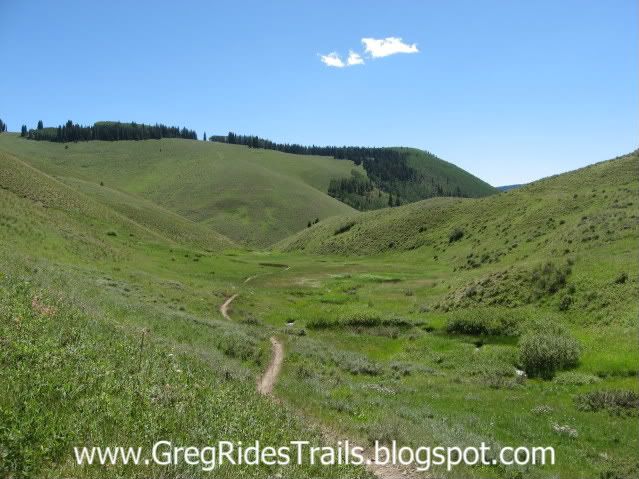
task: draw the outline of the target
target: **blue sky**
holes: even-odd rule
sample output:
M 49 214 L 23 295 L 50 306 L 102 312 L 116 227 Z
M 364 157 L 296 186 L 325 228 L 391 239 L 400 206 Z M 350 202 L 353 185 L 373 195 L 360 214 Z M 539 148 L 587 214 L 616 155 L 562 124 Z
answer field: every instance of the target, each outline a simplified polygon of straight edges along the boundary
M 99 120 L 177 123 L 209 134 L 233 132 L 256 134 L 278 141 L 308 144 L 403 145 L 424 148 L 496 185 L 524 182 L 626 153 L 637 147 L 638 117 L 637 0 L 593 1 L 404 1 L 142 2 L 97 2 L 0 0 L 0 39 L 3 69 L 0 78 L 0 116 L 14 132 L 23 123 L 33 127 L 40 118 L 49 126 L 69 120 L 87 124 Z M 375 58 L 364 49 L 363 38 L 378 40 L 399 37 L 413 52 Z M 335 51 L 345 63 L 352 49 L 365 63 L 342 68 L 329 67 L 320 60 Z

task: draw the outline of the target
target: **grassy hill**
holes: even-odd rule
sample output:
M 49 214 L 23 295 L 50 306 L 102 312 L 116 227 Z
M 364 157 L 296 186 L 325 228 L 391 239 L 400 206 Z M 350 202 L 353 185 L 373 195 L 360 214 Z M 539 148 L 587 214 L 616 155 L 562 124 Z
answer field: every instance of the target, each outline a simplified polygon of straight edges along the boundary
M 350 160 L 363 167 L 366 174 L 364 178 L 360 178 L 354 173 L 349 182 L 333 183 L 328 193 L 360 210 L 368 210 L 403 204 L 437 196 L 480 197 L 496 193 L 497 189 L 462 169 L 441 159 L 429 152 L 413 148 L 399 147 L 380 147 L 326 146 L 307 146 L 296 144 L 280 144 L 256 136 L 238 135 L 232 132 L 225 136 L 215 135 L 210 138 L 211 141 L 231 144 L 240 144 L 255 148 L 307 155 L 318 155 Z M 391 202 L 389 195 L 393 197 Z
M 320 219 L 353 211 L 350 207 L 325 194 L 331 178 L 350 176 L 354 163 L 326 158 L 283 154 L 275 151 L 255 150 L 240 146 L 172 139 L 138 141 L 58 143 L 30 141 L 11 134 L 2 134 L 0 138 L 0 151 L 6 151 L 44 172 L 79 188 L 86 193 L 127 211 L 163 208 L 248 246 L 267 245 L 306 227 L 309 220 Z M 94 187 L 103 183 L 105 190 Z
M 481 197 L 496 194 L 496 189 L 487 183 L 468 172 L 425 151 L 413 148 L 396 148 L 406 155 L 408 165 L 418 173 L 418 181 L 396 186 L 402 198 L 407 201 L 415 201 L 434 196 L 438 196 L 431 186 L 434 184 L 442 184 L 445 190 L 454 192 L 458 189 L 465 197 Z
M 515 190 L 479 199 L 435 198 L 387 210 L 353 214 L 325 221 L 280 242 L 276 247 L 285 251 L 303 251 L 307 253 L 363 255 L 392 251 L 411 250 L 426 246 L 439 253 L 450 249 L 473 248 L 477 256 L 488 254 L 491 261 L 497 261 L 505 255 L 517 256 L 540 249 L 573 250 L 605 244 L 622 235 L 628 235 L 638 206 L 632 197 L 636 192 L 637 182 L 634 174 L 638 166 L 638 156 L 636 152 L 625 157 L 600 163 L 577 171 L 541 180 Z M 451 242 L 451 234 L 458 229 L 462 236 Z
M 479 199 L 432 199 L 387 210 L 362 213 L 330 219 L 277 244 L 280 258 L 297 258 L 296 276 L 278 287 L 291 301 L 263 311 L 277 324 L 291 322 L 308 333 L 295 342 L 297 357 L 286 380 L 289 400 L 303 407 L 303 400 L 314 404 L 307 407 L 323 418 L 370 438 L 391 437 L 412 445 L 427 443 L 466 444 L 479 442 L 554 445 L 559 458 L 556 468 L 524 468 L 520 470 L 458 470 L 449 477 L 634 477 L 639 469 L 636 457 L 622 442 L 637 448 L 636 418 L 639 351 L 637 344 L 637 220 L 639 216 L 639 157 L 636 153 L 542 180 L 506 193 Z M 542 350 L 554 356 L 559 369 L 548 375 L 535 368 L 554 362 L 547 357 L 535 364 Z M 331 362 L 358 371 L 357 379 L 332 372 Z M 323 373 L 309 372 L 309 379 L 300 380 L 313 364 L 325 362 Z M 278 284 L 271 280 L 268 285 L 271 297 Z M 332 353 L 331 360 L 319 359 Z
M 0 398 L 0 477 L 145 477 L 166 475 L 165 466 L 136 467 L 130 464 L 107 467 L 74 465 L 73 446 L 137 445 L 148 448 L 159 439 L 181 444 L 208 445 L 217 439 L 282 445 L 303 436 L 318 445 L 321 435 L 286 410 L 258 395 L 253 383 L 268 359 L 268 331 L 223 321 L 217 313 L 218 304 L 249 275 L 259 272 L 261 266 L 237 261 L 229 240 L 145 201 L 129 201 L 128 195 L 106 191 L 76 179 L 66 184 L 5 153 L 0 153 L 0 381 L 6 391 Z M 268 467 L 216 467 L 216 478 L 261 477 L 272 473 Z M 334 470 L 306 464 L 278 469 L 289 477 L 333 477 Z M 202 470 L 183 464 L 171 469 L 171 476 L 198 477 Z M 346 478 L 366 478 L 362 468 L 340 467 L 337 473 Z

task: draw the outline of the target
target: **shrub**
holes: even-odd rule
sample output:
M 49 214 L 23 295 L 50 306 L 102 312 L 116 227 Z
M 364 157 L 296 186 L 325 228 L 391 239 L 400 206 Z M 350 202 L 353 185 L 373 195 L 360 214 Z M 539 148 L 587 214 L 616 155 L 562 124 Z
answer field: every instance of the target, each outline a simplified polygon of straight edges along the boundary
M 373 327 L 381 325 L 382 323 L 380 316 L 374 313 L 366 312 L 357 312 L 351 314 L 344 318 L 343 323 L 348 326 L 355 327 Z
M 253 338 L 229 332 L 226 332 L 218 337 L 218 347 L 226 356 L 244 361 L 252 360 L 259 364 L 261 360 L 262 352 L 260 346 Z
M 522 338 L 520 342 L 520 360 L 526 373 L 531 377 L 541 377 L 545 379 L 551 379 L 557 370 L 566 369 L 576 366 L 578 364 L 580 351 L 579 343 L 574 339 L 566 335 L 554 335 L 546 333 L 529 333 Z
M 449 243 L 452 243 L 457 241 L 463 238 L 464 234 L 463 230 L 459 228 L 456 228 L 450 233 L 449 238 Z
M 639 393 L 628 390 L 601 390 L 579 395 L 575 398 L 577 408 L 584 411 L 598 411 L 603 409 L 607 409 L 613 411 L 628 410 L 635 413 L 639 413 Z
M 567 294 L 562 296 L 559 302 L 559 310 L 561 311 L 565 311 L 569 309 L 573 302 L 573 297 Z
M 407 328 L 414 326 L 413 322 L 407 319 L 399 317 L 384 318 L 378 313 L 374 311 L 358 311 L 352 313 L 346 314 L 338 319 L 331 319 L 322 317 L 310 319 L 306 324 L 307 328 L 317 330 L 321 329 L 342 328 L 369 328 L 384 327 Z
M 568 275 L 572 272 L 569 264 L 559 267 L 552 262 L 549 261 L 542 265 L 539 265 L 533 269 L 531 276 L 531 281 L 539 296 L 546 294 L 553 294 L 555 293 L 565 286 Z
M 527 321 L 524 328 L 524 333 L 529 334 L 527 333 L 533 334 L 534 333 L 551 335 L 558 336 L 569 336 L 569 332 L 565 325 L 545 319 L 539 319 L 535 318 Z
M 401 444 L 406 442 L 406 435 L 404 427 L 400 422 L 395 419 L 382 419 L 367 426 L 368 434 L 368 442 L 372 445 L 376 443 L 390 445 L 394 441 Z
M 350 230 L 356 223 L 351 221 L 339 227 L 334 231 L 334 235 L 338 235 L 346 232 Z
M 486 335 L 515 336 L 519 334 L 518 326 L 518 322 L 509 311 L 507 314 L 492 311 L 488 313 L 470 310 L 456 312 L 448 321 L 446 325 L 446 331 L 451 334 Z
M 383 368 L 379 364 L 362 357 L 354 355 L 345 354 L 338 358 L 337 361 L 340 367 L 345 370 L 354 375 L 360 375 L 377 376 L 383 374 Z
M 621 272 L 617 277 L 614 282 L 616 284 L 625 284 L 628 279 L 628 274 L 625 272 Z
M 314 318 L 308 321 L 306 325 L 309 329 L 316 330 L 323 329 L 327 329 L 335 327 L 338 325 L 337 321 L 327 318 L 322 317 L 318 318 Z

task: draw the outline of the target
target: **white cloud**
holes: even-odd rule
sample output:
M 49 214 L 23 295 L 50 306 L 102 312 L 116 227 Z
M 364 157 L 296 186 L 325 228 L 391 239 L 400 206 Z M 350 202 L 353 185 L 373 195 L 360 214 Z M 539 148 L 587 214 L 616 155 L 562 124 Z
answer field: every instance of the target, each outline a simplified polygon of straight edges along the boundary
M 401 53 L 418 53 L 419 50 L 416 43 L 410 44 L 404 43 L 400 37 L 388 37 L 383 39 L 367 38 L 362 38 L 361 41 L 364 46 L 364 52 L 371 58 L 379 58 Z M 320 59 L 326 66 L 336 68 L 342 68 L 357 65 L 362 65 L 365 63 L 363 55 L 351 49 L 345 61 L 337 52 L 332 52 L 325 55 L 320 55 Z
M 401 38 L 395 37 L 388 37 L 383 39 L 366 38 L 362 38 L 362 43 L 364 44 L 365 52 L 369 54 L 374 58 L 384 57 L 399 53 L 418 53 L 419 51 L 416 44 L 407 44 L 403 42 Z
M 346 65 L 340 57 L 336 52 L 332 52 L 326 55 L 320 55 L 320 58 L 323 63 L 330 67 L 341 68 L 345 67 Z
M 364 64 L 364 61 L 360 54 L 357 53 L 351 50 L 349 50 L 349 55 L 347 61 L 348 66 L 359 65 Z

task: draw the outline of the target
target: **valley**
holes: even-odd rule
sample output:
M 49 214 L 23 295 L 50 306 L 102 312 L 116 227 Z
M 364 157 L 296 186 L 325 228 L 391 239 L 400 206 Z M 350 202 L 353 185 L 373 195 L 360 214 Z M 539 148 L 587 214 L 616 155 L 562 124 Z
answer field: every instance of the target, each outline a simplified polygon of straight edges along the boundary
M 634 477 L 636 471 L 639 350 L 637 343 L 637 205 L 639 154 L 635 153 L 481 198 L 437 197 L 362 213 L 328 195 L 329 180 L 366 172 L 352 161 L 225 144 L 178 139 L 64 143 L 37 142 L 4 132 L 0 136 L 0 362 L 0 381 L 8 390 L 0 400 L 0 442 L 6 459 L 0 473 L 18 476 L 106 477 L 101 467 L 73 465 L 69 450 L 76 444 L 147 444 L 158 438 L 202 446 L 214 438 L 278 443 L 305 437 L 320 445 L 339 437 L 367 446 L 394 441 L 407 445 L 542 445 L 556 448 L 556 466 L 464 466 L 421 473 L 408 469 L 405 477 L 514 478 L 573 477 Z M 212 477 L 372 477 L 364 467 L 272 466 L 221 467 Z M 163 476 L 163 468 L 116 465 L 108 473 L 126 477 Z M 185 465 L 170 469 L 173 477 L 193 477 L 193 469 Z

